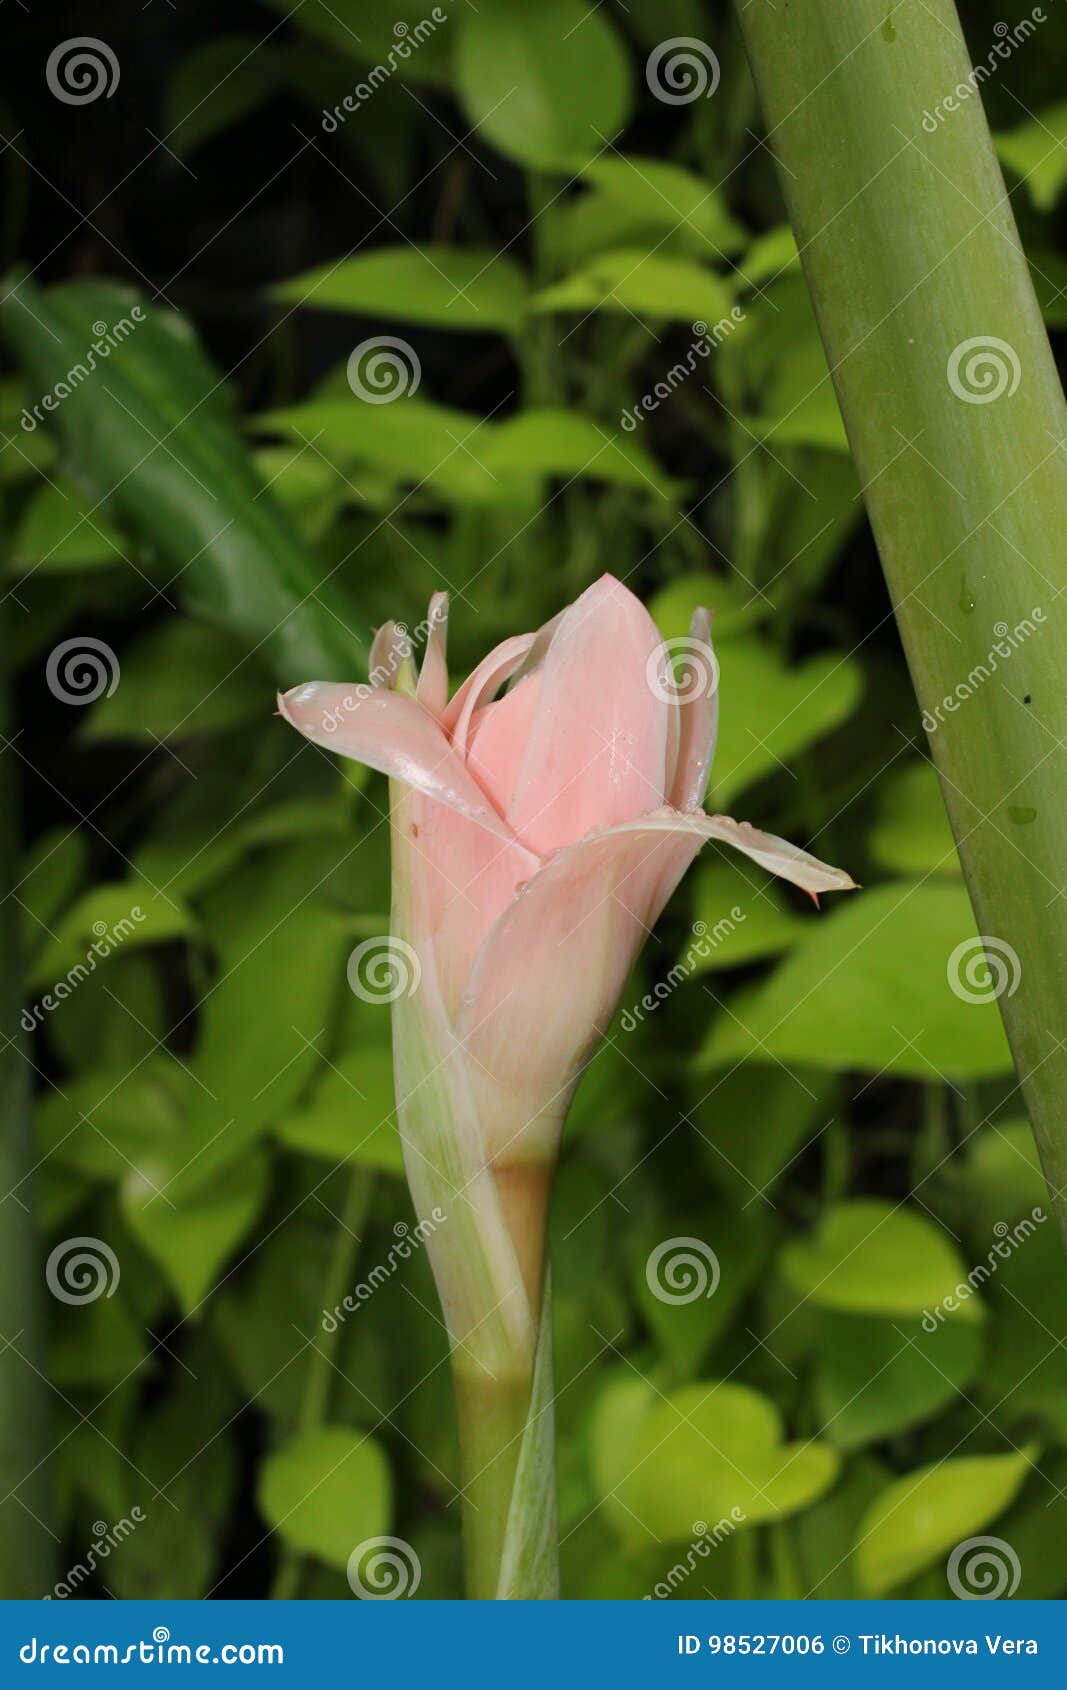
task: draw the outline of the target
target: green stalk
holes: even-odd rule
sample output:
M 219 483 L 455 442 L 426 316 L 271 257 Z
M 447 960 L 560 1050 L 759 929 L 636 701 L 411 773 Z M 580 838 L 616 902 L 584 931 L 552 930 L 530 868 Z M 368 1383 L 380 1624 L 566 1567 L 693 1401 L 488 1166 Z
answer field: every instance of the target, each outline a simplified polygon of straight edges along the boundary
M 19 904 L 11 892 L 18 880 L 14 751 L 3 751 L 0 766 L 0 1025 L 5 1041 L 0 1052 L 0 1097 L 4 1098 L 0 1132 L 0 1430 L 0 1598 L 42 1598 L 54 1581 L 48 1469 L 48 1412 L 43 1305 L 44 1257 L 35 1221 L 33 1182 L 28 1175 L 36 1162 L 30 1104 L 30 1069 L 22 1051 Z M 5 614 L 0 611 L 0 688 L 5 678 Z M 0 727 L 8 738 L 6 687 L 0 697 Z
M 357 1166 L 352 1170 L 323 1293 L 323 1306 L 328 1310 L 336 1307 L 350 1289 L 361 1240 L 359 1234 L 367 1215 L 375 1182 L 373 1171 Z M 339 1324 L 331 1332 L 324 1331 L 311 1346 L 300 1413 L 299 1430 L 312 1431 L 326 1422 L 336 1353 L 341 1329 Z M 292 1549 L 285 1549 L 282 1555 L 271 1591 L 272 1599 L 291 1599 L 297 1597 L 305 1559 Z
M 1067 521 L 1067 411 L 977 90 L 958 96 L 972 69 L 952 0 L 747 0 L 738 10 L 819 323 L 981 934 L 1007 958 L 1009 987 L 1018 957 L 1018 985 L 998 999 L 1048 1181 L 1067 1237 L 1067 1050 L 1058 1044 L 1067 984 L 1067 896 L 1062 895 L 1067 799 L 1062 743 L 1067 735 L 1067 610 L 1062 602 Z M 1005 387 L 977 387 L 962 345 L 993 337 Z M 1001 624 L 1017 631 L 1026 617 L 1034 627 L 989 666 Z M 1011 51 L 1042 52 L 1038 39 L 1012 43 Z M 981 62 L 999 38 L 979 45 Z M 954 696 L 969 676 L 969 697 Z

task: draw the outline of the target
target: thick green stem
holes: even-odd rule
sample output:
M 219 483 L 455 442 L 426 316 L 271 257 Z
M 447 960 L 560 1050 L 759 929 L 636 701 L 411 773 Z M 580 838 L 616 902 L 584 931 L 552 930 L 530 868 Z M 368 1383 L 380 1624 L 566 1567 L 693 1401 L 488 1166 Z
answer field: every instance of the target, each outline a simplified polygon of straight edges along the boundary
M 469 1365 L 458 1351 L 453 1373 L 460 1444 L 461 1477 L 463 1488 L 463 1535 L 466 1593 L 469 1599 L 495 1599 L 498 1593 L 511 1502 L 523 1436 L 531 1401 L 533 1371 L 513 1376 L 495 1376 Z
M 1061 1045 L 1062 1006 L 1067 996 L 1067 898 L 1064 887 L 1067 612 L 1063 601 L 1067 523 L 1067 411 L 1041 318 L 952 0 L 896 0 L 887 26 L 887 0 L 747 0 L 738 10 L 819 323 L 968 884 L 987 952 L 1001 951 L 1007 974 L 1000 1004 L 1045 1170 L 1067 1235 L 1067 1046 Z M 1039 23 L 997 55 L 998 36 L 980 45 L 991 76 L 1011 52 L 1041 52 Z
M 30 1107 L 30 1070 L 22 1050 L 18 903 L 12 892 L 18 882 L 14 751 L 0 752 L 0 1032 L 0 1096 L 4 1100 L 0 1127 L 0 1598 L 43 1598 L 54 1579 L 47 1458 L 48 1412 L 43 1308 L 44 1258 L 34 1219 L 34 1182 L 30 1176 L 35 1163 Z M 4 619 L 0 612 L 0 689 L 6 681 Z M 7 740 L 6 689 L 0 699 L 0 725 Z

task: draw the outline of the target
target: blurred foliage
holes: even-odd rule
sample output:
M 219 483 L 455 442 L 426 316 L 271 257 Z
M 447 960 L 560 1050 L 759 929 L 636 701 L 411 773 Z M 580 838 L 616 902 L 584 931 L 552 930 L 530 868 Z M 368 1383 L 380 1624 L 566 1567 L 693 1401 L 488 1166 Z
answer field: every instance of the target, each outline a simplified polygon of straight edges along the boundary
M 698 602 L 716 607 L 724 718 L 711 798 L 851 869 L 867 890 L 823 913 L 712 848 L 670 908 L 579 1091 L 565 1144 L 553 1219 L 565 1595 L 642 1596 L 685 1563 L 677 1595 L 944 1595 L 947 1554 L 965 1537 L 995 1531 L 1020 1559 L 1019 1596 L 1065 1593 L 1067 1275 L 1052 1225 L 991 1258 L 1007 1230 L 1045 1201 L 996 1009 L 952 993 L 945 960 L 975 932 L 859 498 L 860 494 L 734 26 L 723 3 L 478 0 L 419 39 L 416 0 L 246 0 L 219 33 L 210 7 L 116 8 L 106 27 L 124 72 L 115 100 L 60 107 L 38 88 L 52 26 L 27 24 L 25 84 L 10 89 L 6 255 L 24 277 L 4 305 L 3 464 L 26 820 L 23 910 L 31 1012 L 103 934 L 138 909 L 134 930 L 34 1025 L 39 1173 L 49 1245 L 76 1235 L 106 1239 L 122 1267 L 114 1294 L 79 1307 L 50 1303 L 54 1473 L 62 1554 L 77 1562 L 99 1521 L 146 1515 L 92 1584 L 117 1596 L 349 1595 L 344 1566 L 361 1540 L 395 1533 L 419 1555 L 422 1597 L 458 1594 L 455 1458 L 444 1336 L 424 1251 L 395 1252 L 411 1221 L 392 1113 L 388 1012 L 348 991 L 345 957 L 389 920 L 387 793 L 272 722 L 272 688 L 327 674 L 363 679 L 370 629 L 392 614 L 416 627 L 432 590 L 453 591 L 452 664 L 461 674 L 499 637 L 545 620 L 606 568 L 639 589 L 672 639 Z M 1061 11 L 983 90 L 1050 326 L 1064 328 L 1064 109 L 1056 93 L 1067 28 Z M 646 55 L 669 34 L 713 42 L 722 73 L 714 98 L 667 105 L 645 83 Z M 62 639 L 105 639 L 122 666 L 118 685 L 82 711 L 48 689 L 46 660 Z M 649 1253 L 668 1238 L 702 1240 L 720 1264 L 716 1295 L 666 1303 L 649 1288 Z M 146 318 L 38 428 L 19 418 L 134 303 Z M 355 350 L 391 337 L 407 392 L 383 404 Z M 322 1318 L 382 1263 L 373 1296 L 331 1331 Z M 953 1314 L 931 1316 L 977 1263 L 996 1267 Z M 998 15 L 984 2 L 963 20 L 980 58 Z M 712 1553 L 684 1558 L 695 1532 L 733 1515 Z M 716 942 L 689 963 L 694 928 Z

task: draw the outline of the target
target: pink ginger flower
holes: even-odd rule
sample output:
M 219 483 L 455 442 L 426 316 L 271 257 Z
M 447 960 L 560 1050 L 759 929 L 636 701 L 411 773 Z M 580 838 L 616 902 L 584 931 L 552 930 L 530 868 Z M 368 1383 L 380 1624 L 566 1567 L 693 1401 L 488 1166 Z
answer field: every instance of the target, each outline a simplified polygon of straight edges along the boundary
M 428 1244 L 454 1350 L 460 1398 L 465 1360 L 500 1376 L 529 1378 L 539 1338 L 547 1199 L 563 1121 L 579 1076 L 610 1022 L 637 954 L 681 877 L 707 840 L 723 841 L 812 894 L 852 887 L 850 877 L 779 838 L 702 808 L 712 763 L 719 701 L 707 610 L 694 615 L 683 680 L 676 685 L 671 654 L 643 605 L 619 581 L 606 574 L 541 631 L 507 639 L 449 696 L 445 655 L 446 595 L 431 600 L 425 656 L 416 682 L 405 635 L 390 623 L 375 639 L 370 687 L 310 682 L 280 698 L 281 714 L 308 739 L 389 775 L 393 794 L 393 942 L 417 960 L 418 990 L 393 1004 L 398 1113 L 416 1210 L 448 1214 Z

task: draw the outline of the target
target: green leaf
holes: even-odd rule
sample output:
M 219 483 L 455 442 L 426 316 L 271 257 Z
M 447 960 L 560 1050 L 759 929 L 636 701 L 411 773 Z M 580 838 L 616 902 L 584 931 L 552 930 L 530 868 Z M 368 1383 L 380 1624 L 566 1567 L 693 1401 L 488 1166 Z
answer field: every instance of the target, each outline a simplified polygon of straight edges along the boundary
M 395 1110 L 392 1056 L 388 1049 L 371 1046 L 338 1058 L 330 1065 L 305 1108 L 280 1120 L 275 1129 L 276 1137 L 289 1148 L 341 1165 L 349 1162 L 375 1167 L 395 1175 L 403 1175 L 403 1160 Z
M 612 152 L 593 158 L 582 172 L 582 180 L 593 185 L 610 203 L 637 215 L 647 227 L 672 232 L 680 225 L 694 237 L 694 248 L 710 260 L 738 250 L 745 240 L 744 231 L 729 213 L 720 191 L 708 180 L 676 164 L 656 158 Z
M 809 1505 L 832 1484 L 838 1469 L 838 1457 L 827 1445 L 814 1442 L 786 1442 L 780 1414 L 769 1399 L 743 1386 L 730 1383 L 695 1383 L 673 1392 L 665 1399 L 650 1392 L 651 1406 L 639 1426 L 628 1459 L 628 1470 L 615 1487 L 619 1503 L 632 1514 L 623 1535 L 634 1544 L 647 1542 L 648 1533 L 664 1542 L 691 1539 L 696 1521 L 710 1523 L 729 1518 L 738 1526 L 779 1519 Z
M 617 311 L 657 319 L 689 322 L 695 339 L 702 341 L 720 320 L 730 321 L 731 292 L 719 276 L 695 263 L 635 249 L 604 252 L 570 276 L 537 294 L 533 303 L 537 310 L 587 312 L 595 310 Z
M 56 998 L 65 999 L 102 962 L 119 951 L 191 936 L 197 931 L 194 916 L 175 898 L 163 897 L 141 882 L 105 883 L 85 893 L 58 922 L 53 939 L 41 949 L 27 981 L 32 990 L 52 985 Z
M 1067 183 L 1067 99 L 1036 114 L 1012 130 L 994 137 L 1001 161 L 1022 179 L 1032 202 L 1039 211 L 1051 211 Z
M 22 277 L 0 309 L 0 330 L 36 392 L 56 399 L 45 419 L 61 440 L 79 483 L 119 527 L 154 557 L 156 578 L 171 581 L 191 609 L 260 648 L 284 685 L 308 678 L 348 679 L 368 644 L 358 616 L 321 567 L 311 562 L 288 518 L 260 482 L 238 433 L 224 385 L 183 318 L 148 304 L 135 291 L 109 283 L 79 280 L 43 291 Z M 104 336 L 94 339 L 94 325 L 106 324 Z
M 260 36 L 220 35 L 194 48 L 180 61 L 171 78 L 166 94 L 164 128 L 168 147 L 181 158 L 187 158 L 203 143 L 246 117 L 281 89 L 286 75 L 286 52 Z
M 770 644 L 752 636 L 728 640 L 717 650 L 723 706 L 707 807 L 726 808 L 741 792 L 766 775 L 789 766 L 791 759 L 844 722 L 856 707 L 863 686 L 859 668 L 847 658 L 818 654 L 799 664 L 787 665 Z M 733 708 L 732 701 L 743 701 L 743 708 Z
M 890 1316 L 916 1317 L 935 1309 L 965 1278 L 966 1268 L 955 1248 L 935 1223 L 910 1209 L 872 1198 L 840 1202 L 825 1210 L 817 1230 L 809 1239 L 793 1241 L 782 1251 L 781 1270 L 797 1295 L 831 1310 Z M 974 1299 L 961 1300 L 957 1318 L 971 1323 L 981 1319 L 981 1305 Z
M 80 491 L 55 481 L 49 481 L 38 487 L 26 504 L 16 528 L 11 547 L 11 567 L 17 572 L 59 572 L 106 567 L 126 556 L 122 540 Z
M 361 460 L 391 473 L 398 483 L 436 491 L 448 500 L 463 504 L 506 503 L 526 498 L 536 475 L 579 476 L 668 495 L 670 488 L 653 458 L 628 442 L 616 439 L 586 418 L 551 408 L 531 408 L 500 424 L 415 397 L 377 406 L 354 399 L 325 397 L 258 416 L 256 427 L 314 441 L 317 451 L 353 465 Z M 359 492 L 359 471 L 351 469 L 351 481 Z
M 892 873 L 920 876 L 927 873 L 958 875 L 962 872 L 935 769 L 932 763 L 922 759 L 891 770 L 878 782 L 876 818 L 869 837 L 870 853 L 880 867 Z
M 679 964 L 691 977 L 735 967 L 784 952 L 807 931 L 806 921 L 789 910 L 764 872 L 736 856 L 711 859 L 700 865 L 692 881 L 694 924 L 679 957 Z
M 449 30 L 439 26 L 431 31 L 425 28 L 428 19 L 438 22 L 424 0 L 373 0 L 299 0 L 265 0 L 299 29 L 325 42 L 328 47 L 344 56 L 341 63 L 355 98 L 366 101 L 381 83 L 370 81 L 362 91 L 346 59 L 382 69 L 406 81 L 444 81 L 450 48 Z M 406 41 L 410 49 L 405 57 L 396 49 Z
M 493 427 L 480 456 L 492 473 L 501 476 L 550 476 L 569 479 L 583 477 L 652 492 L 658 497 L 669 497 L 671 488 L 655 460 L 645 451 L 626 440 L 615 438 L 588 418 L 576 412 L 552 408 L 528 409 Z
M 89 739 L 145 739 L 157 741 L 223 730 L 269 712 L 273 692 L 270 683 L 255 660 L 248 661 L 245 643 L 210 625 L 172 618 L 141 634 L 122 654 L 120 681 L 114 692 L 101 698 L 92 710 L 85 735 Z
M 312 1555 L 331 1566 L 345 1570 L 354 1551 L 370 1539 L 383 1535 L 391 1522 L 392 1484 L 387 1460 L 378 1442 L 352 1428 L 333 1426 L 299 1433 L 268 1457 L 261 1470 L 258 1491 L 259 1506 L 271 1527 L 293 1551 Z
M 991 988 L 981 1001 L 964 1001 L 949 985 L 949 967 L 958 973 L 961 958 L 977 954 L 973 915 L 962 884 L 897 882 L 852 895 L 825 915 L 809 921 L 809 932 L 766 982 L 733 1003 L 734 1016 L 716 1023 L 700 1056 L 704 1065 L 724 1065 L 749 1055 L 836 1069 L 901 1074 L 928 1081 L 977 1078 L 1009 1072 L 1012 1062 Z
M 1033 282 L 1045 321 L 1050 327 L 1061 329 L 1067 326 L 1067 257 L 1055 251 L 1040 249 L 1035 251 L 1028 243 L 1027 256 Z
M 580 0 L 543 0 L 536 10 L 516 7 L 511 0 L 485 0 L 475 9 L 464 10 L 453 22 L 458 33 L 455 67 L 458 89 L 469 120 L 483 138 L 513 160 L 537 170 L 564 169 L 601 151 L 627 121 L 631 102 L 631 73 L 627 54 L 612 23 L 602 10 L 589 8 Z
M 713 614 L 715 643 L 734 637 L 770 614 L 774 607 L 739 576 L 714 574 L 709 571 L 694 571 L 678 577 L 659 589 L 649 600 L 648 609 L 665 640 L 684 638 L 688 635 L 694 610 L 707 607 Z
M 947 1322 L 930 1331 L 923 1324 L 857 1317 L 821 1310 L 815 1376 L 815 1401 L 824 1426 L 823 1436 L 845 1452 L 890 1437 L 923 1422 L 948 1405 L 973 1382 L 981 1361 L 983 1329 L 977 1322 Z
M 42 1095 L 35 1116 L 39 1141 L 49 1159 L 76 1170 L 85 1179 L 122 1180 L 131 1170 L 152 1178 L 169 1157 L 179 1167 L 182 1157 L 182 1134 L 190 1082 L 178 1063 L 161 1053 L 130 1071 L 128 1063 L 116 1068 L 101 1067 Z
M 780 278 L 746 307 L 745 380 L 758 388 L 757 413 L 748 424 L 775 451 L 786 445 L 811 445 L 842 452 L 850 450 L 807 287 L 802 275 L 789 273 Z
M 121 1203 L 125 1221 L 147 1254 L 157 1263 L 176 1293 L 185 1317 L 196 1312 L 223 1266 L 249 1232 L 263 1204 L 269 1184 L 269 1163 L 265 1156 L 253 1150 L 229 1168 L 225 1180 L 191 1198 L 173 1203 L 166 1189 L 158 1190 L 136 1173 L 127 1174 L 121 1189 Z
M 28 852 L 22 865 L 18 895 L 23 908 L 23 932 L 26 955 L 33 953 L 49 940 L 48 929 L 55 926 L 60 914 L 70 901 L 86 873 L 89 853 L 86 835 L 81 829 L 60 826 L 41 835 Z
M 277 285 L 271 290 L 274 297 L 312 307 L 463 330 L 516 333 L 524 318 L 527 286 L 522 271 L 514 260 L 490 248 L 437 246 L 416 247 L 407 244 L 383 247 L 320 266 Z
M 863 1517 L 857 1539 L 855 1566 L 862 1595 L 880 1597 L 941 1559 L 952 1548 L 992 1523 L 1010 1505 L 1031 1469 L 1033 1451 L 1014 1455 L 951 1458 L 919 1469 L 889 1485 Z

